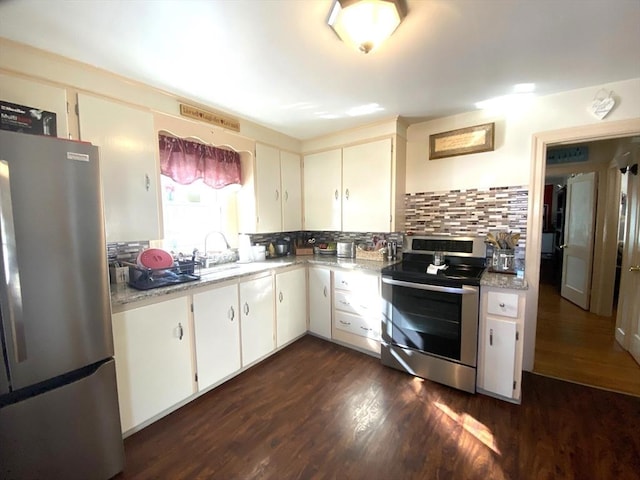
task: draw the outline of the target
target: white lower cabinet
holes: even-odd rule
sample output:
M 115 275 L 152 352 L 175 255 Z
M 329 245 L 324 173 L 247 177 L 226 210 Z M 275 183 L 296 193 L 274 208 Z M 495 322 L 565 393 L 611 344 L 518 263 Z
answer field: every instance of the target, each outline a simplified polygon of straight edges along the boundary
M 487 287 L 481 287 L 481 301 L 479 333 L 477 387 L 479 392 L 499 397 L 516 403 L 520 402 L 522 367 L 523 340 L 522 336 L 524 320 L 525 295 L 524 291 Z
M 380 354 L 381 326 L 381 319 L 382 313 L 380 299 L 380 275 L 352 271 L 334 270 L 334 321 L 333 338 L 365 350 Z
M 198 390 L 202 391 L 242 368 L 241 367 L 240 336 L 240 320 L 238 294 L 238 285 L 234 284 L 199 293 L 193 295 L 194 333 L 195 337 L 196 359 Z
M 239 283 L 241 323 L 242 367 L 247 366 L 275 350 L 274 288 L 272 274 L 255 279 Z
M 120 408 L 122 432 L 125 432 L 141 424 L 185 399 L 194 393 L 194 375 L 192 361 L 192 333 L 189 322 L 189 297 L 183 297 L 129 310 L 114 314 L 112 318 L 119 404 Z
M 305 334 L 307 330 L 306 313 L 306 279 L 305 268 L 298 268 L 285 272 L 276 274 L 275 278 L 276 286 L 276 314 L 277 324 L 276 329 L 277 347 L 279 348 L 284 345 Z
M 309 314 L 309 331 L 327 339 L 331 339 L 331 283 L 330 285 L 331 272 L 328 268 L 316 267 L 308 267 L 308 274 Z

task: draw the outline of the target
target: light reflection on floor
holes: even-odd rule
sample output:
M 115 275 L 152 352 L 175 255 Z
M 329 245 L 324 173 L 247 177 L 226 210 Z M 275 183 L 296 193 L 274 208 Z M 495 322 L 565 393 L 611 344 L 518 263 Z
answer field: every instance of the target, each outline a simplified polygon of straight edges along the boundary
M 501 455 L 491 430 L 473 417 L 465 413 L 459 414 L 455 412 L 447 406 L 439 402 L 434 402 L 433 404 L 450 418 L 458 425 L 468 432 L 498 455 Z

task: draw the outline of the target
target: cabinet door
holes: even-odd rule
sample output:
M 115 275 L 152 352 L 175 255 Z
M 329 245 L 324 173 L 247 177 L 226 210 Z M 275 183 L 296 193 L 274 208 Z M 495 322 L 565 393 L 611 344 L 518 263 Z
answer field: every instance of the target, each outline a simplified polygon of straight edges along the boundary
M 250 364 L 273 351 L 275 347 L 274 294 L 272 275 L 240 283 L 241 336 L 242 354 L 242 365 L 246 366 Z
M 154 129 L 153 118 L 151 113 L 99 98 L 78 93 L 80 138 L 99 147 L 100 164 L 103 192 L 107 242 L 149 240 L 161 238 L 159 225 L 158 190 L 159 167 L 157 159 L 158 139 Z
M 304 267 L 282 273 L 276 274 L 276 295 L 277 345 L 278 348 L 305 334 L 307 329 L 306 318 L 306 276 Z
M 167 301 L 114 314 L 112 318 L 119 404 L 120 408 L 122 432 L 125 432 L 178 403 L 194 393 L 191 357 L 191 335 L 188 318 L 188 304 L 187 297 Z
M 484 350 L 483 379 L 482 389 L 507 397 L 512 398 L 514 391 L 514 380 L 516 356 L 516 342 L 517 322 L 489 317 L 486 320 L 485 335 L 482 341 Z
M 321 230 L 338 231 L 342 229 L 341 210 L 341 170 L 342 154 L 340 149 L 304 156 L 304 230 Z
M 309 295 L 309 330 L 314 333 L 328 339 L 331 339 L 331 306 L 330 283 L 330 270 L 325 268 L 309 267 L 309 283 L 308 287 Z
M 391 138 L 343 148 L 342 174 L 343 194 L 342 231 L 377 232 L 386 232 L 391 230 L 391 207 L 392 203 L 391 192 L 392 148 Z
M 230 285 L 193 295 L 194 321 L 194 329 L 196 353 L 198 388 L 201 391 L 216 383 L 241 368 L 240 343 L 240 325 L 238 307 L 238 285 Z
M 18 78 L 0 74 L 0 90 L 3 101 L 47 111 L 52 112 L 56 114 L 56 136 L 62 138 L 70 138 L 69 134 L 67 116 L 67 93 L 65 89 L 35 82 L 22 78 Z
M 297 231 L 302 229 L 302 206 L 301 169 L 300 156 L 289 152 L 280 151 L 280 164 L 282 196 L 282 231 L 288 232 L 293 231 Z
M 281 207 L 280 163 L 280 153 L 278 149 L 261 144 L 256 144 L 256 192 L 257 214 L 258 219 L 257 228 L 257 233 L 281 232 L 282 228 Z

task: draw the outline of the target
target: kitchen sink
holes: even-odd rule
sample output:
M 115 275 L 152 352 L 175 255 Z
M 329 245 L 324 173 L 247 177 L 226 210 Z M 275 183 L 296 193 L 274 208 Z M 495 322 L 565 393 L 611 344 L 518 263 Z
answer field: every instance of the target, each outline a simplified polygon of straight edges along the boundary
M 226 271 L 240 268 L 240 265 L 233 263 L 228 263 L 224 264 L 215 265 L 207 268 L 201 268 L 200 273 L 200 277 L 215 274 Z

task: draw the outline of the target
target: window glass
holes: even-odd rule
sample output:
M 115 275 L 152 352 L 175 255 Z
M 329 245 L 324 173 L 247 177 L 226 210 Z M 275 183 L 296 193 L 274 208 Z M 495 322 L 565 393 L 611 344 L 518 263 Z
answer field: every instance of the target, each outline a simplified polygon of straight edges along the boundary
M 217 190 L 205 185 L 200 178 L 189 185 L 180 185 L 165 175 L 161 175 L 162 200 L 163 206 L 164 242 L 165 248 L 190 255 L 195 248 L 204 253 L 204 240 L 207 233 L 214 231 L 220 231 L 224 233 L 231 247 L 237 246 L 237 231 L 235 215 L 235 201 L 236 193 L 239 187 L 234 185 Z M 210 237 L 207 247 L 208 251 L 222 250 L 226 247 L 219 237 L 214 235 Z

